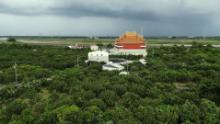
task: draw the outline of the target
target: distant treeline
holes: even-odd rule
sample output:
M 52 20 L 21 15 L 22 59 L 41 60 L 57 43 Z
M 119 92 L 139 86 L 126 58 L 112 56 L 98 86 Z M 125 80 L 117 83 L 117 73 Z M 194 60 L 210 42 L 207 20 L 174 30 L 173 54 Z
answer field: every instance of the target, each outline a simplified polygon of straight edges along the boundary
M 37 39 L 46 38 L 51 39 L 49 38 L 53 39 L 55 38 L 58 39 L 71 39 L 69 38 L 76 39 L 115 39 L 119 37 L 117 36 L 12 36 L 15 38 L 30 38 Z M 220 40 L 220 36 L 206 36 L 208 37 L 200 36 L 194 36 L 196 37 L 192 36 L 145 36 L 146 39 L 150 39 L 148 38 L 153 39 L 205 39 Z M 0 36 L 0 38 L 7 37 L 12 37 L 10 36 Z

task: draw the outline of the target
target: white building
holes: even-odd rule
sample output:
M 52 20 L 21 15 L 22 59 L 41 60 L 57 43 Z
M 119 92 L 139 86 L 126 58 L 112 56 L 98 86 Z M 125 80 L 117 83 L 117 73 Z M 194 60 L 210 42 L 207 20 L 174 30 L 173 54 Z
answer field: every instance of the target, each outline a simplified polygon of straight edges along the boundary
M 134 49 L 133 50 L 129 49 L 128 50 L 126 49 L 118 49 L 114 48 L 110 50 L 110 54 L 113 55 L 138 55 L 136 56 L 141 55 L 145 57 L 147 56 L 147 51 L 144 49 L 139 50 L 137 49 L 138 50 Z
M 100 48 L 96 45 L 91 45 L 90 48 L 92 51 L 98 51 L 99 49 Z
M 123 67 L 122 65 L 110 62 L 102 66 L 102 70 L 112 71 L 117 70 L 115 71 L 120 71 L 124 69 L 124 65 Z
M 85 47 L 81 44 L 77 44 L 73 45 L 67 46 L 69 49 L 83 49 Z
M 108 63 L 109 61 L 109 53 L 105 51 L 96 51 L 92 52 L 89 52 L 88 55 L 88 61 L 97 62 L 103 62 Z

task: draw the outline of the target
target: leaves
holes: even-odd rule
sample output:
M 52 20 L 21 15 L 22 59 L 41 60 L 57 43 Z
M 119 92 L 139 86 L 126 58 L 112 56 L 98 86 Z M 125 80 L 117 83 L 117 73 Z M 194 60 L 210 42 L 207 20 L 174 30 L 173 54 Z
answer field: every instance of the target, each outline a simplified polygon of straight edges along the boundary
M 89 123 L 96 124 L 150 124 L 159 124 L 163 123 L 168 124 L 180 124 L 201 123 L 214 124 L 220 122 L 219 118 L 220 114 L 219 102 L 220 91 L 219 93 L 220 69 L 220 50 L 212 48 L 211 46 L 206 47 L 196 44 L 191 48 L 180 47 L 176 46 L 172 47 L 150 48 L 148 57 L 146 57 L 147 65 L 142 65 L 136 62 L 129 65 L 130 74 L 126 76 L 121 76 L 116 72 L 101 71 L 102 64 L 96 63 L 84 64 L 87 55 L 88 49 L 80 50 L 68 50 L 61 47 L 45 46 L 37 46 L 18 44 L 0 44 L 0 123 L 23 124 L 70 124 L 74 123 L 81 124 L 85 124 Z M 14 70 L 12 67 L 15 59 L 17 62 L 17 67 L 19 84 L 14 84 Z M 76 56 L 80 56 L 79 67 L 76 67 Z M 128 57 L 134 61 L 140 57 L 130 56 Z

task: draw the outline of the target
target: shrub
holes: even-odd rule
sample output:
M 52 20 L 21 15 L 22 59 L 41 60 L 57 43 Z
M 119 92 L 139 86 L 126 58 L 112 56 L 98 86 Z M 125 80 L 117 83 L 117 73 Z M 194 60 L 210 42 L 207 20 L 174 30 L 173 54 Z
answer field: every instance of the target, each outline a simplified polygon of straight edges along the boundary
M 12 38 L 8 38 L 7 41 L 10 42 L 16 42 L 16 39 L 11 37 Z

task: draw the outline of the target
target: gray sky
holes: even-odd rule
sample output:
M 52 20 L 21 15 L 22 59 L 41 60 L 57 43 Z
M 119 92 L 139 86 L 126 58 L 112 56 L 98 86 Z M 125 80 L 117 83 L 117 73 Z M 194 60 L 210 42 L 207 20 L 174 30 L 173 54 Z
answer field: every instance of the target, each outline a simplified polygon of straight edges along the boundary
M 208 36 L 220 35 L 220 0 L 0 0 L 0 35 L 51 35 L 88 36 L 94 35 L 103 36 L 119 35 L 126 31 L 135 31 L 139 32 L 143 27 L 145 36 L 167 36 L 176 35 L 181 36 L 185 35 L 192 36 Z

